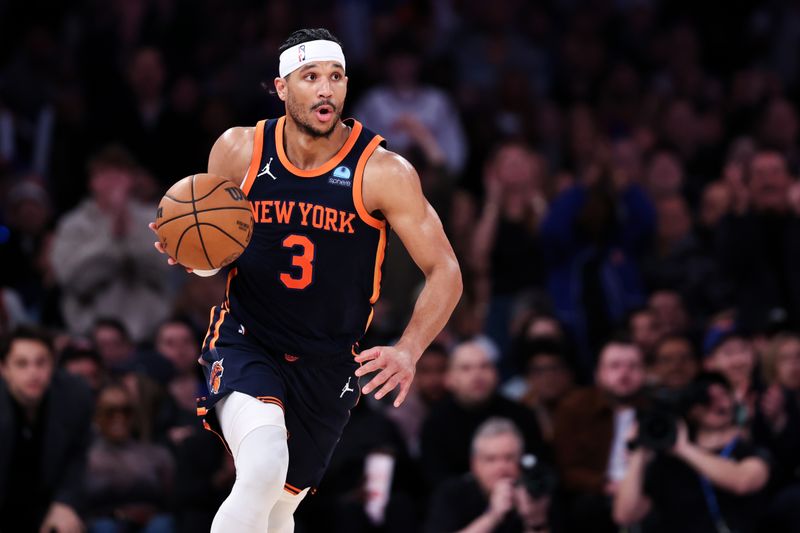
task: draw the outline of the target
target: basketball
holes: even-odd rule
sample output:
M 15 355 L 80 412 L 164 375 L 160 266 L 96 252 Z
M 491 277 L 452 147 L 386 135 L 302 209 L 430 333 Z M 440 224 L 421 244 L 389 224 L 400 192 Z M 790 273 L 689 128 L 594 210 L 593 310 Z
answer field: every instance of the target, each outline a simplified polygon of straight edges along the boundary
M 251 208 L 242 190 L 228 179 L 209 174 L 196 174 L 182 179 L 173 185 L 166 193 L 159 204 L 156 217 L 158 238 L 167 254 L 183 266 L 199 270 L 214 270 L 229 264 L 242 254 L 251 239 L 254 223 Z

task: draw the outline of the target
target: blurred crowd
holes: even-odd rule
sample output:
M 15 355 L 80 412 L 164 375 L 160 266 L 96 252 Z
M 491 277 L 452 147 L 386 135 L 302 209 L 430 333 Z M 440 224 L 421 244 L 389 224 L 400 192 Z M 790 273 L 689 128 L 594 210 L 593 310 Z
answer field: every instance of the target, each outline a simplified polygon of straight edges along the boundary
M 412 394 L 399 410 L 369 397 L 357 404 L 321 487 L 301 505 L 296 521 L 299 532 L 613 532 L 800 532 L 800 151 L 797 103 L 800 96 L 800 3 L 790 0 L 711 2 L 676 0 L 391 0 L 386 2 L 255 0 L 32 0 L 0 3 L 0 495 L 0 531 L 179 532 L 205 531 L 236 476 L 231 459 L 217 438 L 196 422 L 194 399 L 207 391 L 197 360 L 210 309 L 224 297 L 224 277 L 199 278 L 166 265 L 147 226 L 165 189 L 185 175 L 204 171 L 211 143 L 228 128 L 283 114 L 283 104 L 268 90 L 277 71 L 277 46 L 297 27 L 327 27 L 343 41 L 350 84 L 345 112 L 381 134 L 414 165 L 460 259 L 466 290 L 449 324 L 419 362 Z M 391 342 L 403 331 L 424 278 L 395 236 L 391 237 L 385 263 L 382 296 L 362 347 Z

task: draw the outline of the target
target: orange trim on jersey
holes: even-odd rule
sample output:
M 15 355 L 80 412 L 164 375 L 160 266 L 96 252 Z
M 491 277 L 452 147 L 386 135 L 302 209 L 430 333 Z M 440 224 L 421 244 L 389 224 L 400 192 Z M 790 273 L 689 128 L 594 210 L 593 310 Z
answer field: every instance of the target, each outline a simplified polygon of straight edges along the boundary
M 385 255 L 386 243 L 386 228 L 385 225 L 380 228 L 380 237 L 376 253 L 376 257 L 374 270 L 373 287 L 373 292 L 370 300 L 370 304 L 375 304 L 379 298 L 382 272 L 381 269 Z
M 222 442 L 227 452 L 232 456 L 233 455 L 229 447 L 227 442 L 224 437 L 213 429 L 207 421 L 204 418 L 202 422 L 205 430 L 209 431 L 218 437 Z
M 253 142 L 253 150 L 249 167 L 240 187 L 247 197 L 254 181 L 259 171 L 262 156 L 263 144 L 263 136 L 266 120 L 261 120 L 256 124 Z
M 209 349 L 213 349 L 218 338 L 220 333 L 220 328 L 227 310 L 223 309 L 220 311 L 220 315 L 214 327 L 214 334 L 212 339 L 209 345 Z
M 317 177 L 332 170 L 341 163 L 353 147 L 362 130 L 362 124 L 354 119 L 349 137 L 337 153 L 330 159 L 319 167 L 312 169 L 304 170 L 297 167 L 289 161 L 284 149 L 283 136 L 283 132 L 286 118 L 284 114 L 278 121 L 275 127 L 275 139 L 276 151 L 279 159 L 282 164 L 288 171 L 297 176 L 307 178 Z
M 207 415 L 208 411 L 209 410 L 205 407 L 197 407 L 196 410 L 197 416 L 203 416 Z
M 207 331 L 203 339 L 203 344 L 202 342 L 201 349 L 205 346 L 208 341 L 209 336 L 211 332 L 212 326 L 214 322 L 213 318 L 214 316 L 214 312 L 217 306 L 213 306 L 210 311 L 209 324 Z
M 371 308 L 370 313 L 368 317 L 365 329 L 365 334 L 369 327 L 374 317 L 374 308 Z
M 259 396 L 255 398 L 263 403 L 268 403 L 278 405 L 281 409 L 285 411 L 284 405 L 280 399 L 275 397 L 269 396 Z
M 353 181 L 353 200 L 360 219 L 367 224 L 377 229 L 381 229 L 385 227 L 385 221 L 377 219 L 370 214 L 364 205 L 362 193 L 363 173 L 368 160 L 380 143 L 385 139 L 377 134 L 370 142 L 362 153 L 358 160 Z
M 284 490 L 294 495 L 298 495 L 304 489 L 300 489 L 288 483 L 284 483 Z
M 225 308 L 230 309 L 229 296 L 229 292 L 231 281 L 238 273 L 238 269 L 234 266 L 229 272 L 227 277 L 225 293 Z

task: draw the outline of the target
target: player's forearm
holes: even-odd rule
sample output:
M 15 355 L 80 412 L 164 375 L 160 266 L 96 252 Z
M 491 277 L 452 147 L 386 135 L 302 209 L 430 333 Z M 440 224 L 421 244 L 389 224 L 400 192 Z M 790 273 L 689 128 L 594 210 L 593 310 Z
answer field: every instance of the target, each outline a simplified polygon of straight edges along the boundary
M 461 274 L 458 263 L 454 256 L 433 268 L 426 276 L 426 283 L 416 302 L 410 321 L 396 347 L 407 350 L 413 354 L 415 362 L 420 357 L 422 353 L 444 327 L 461 296 L 463 288 Z

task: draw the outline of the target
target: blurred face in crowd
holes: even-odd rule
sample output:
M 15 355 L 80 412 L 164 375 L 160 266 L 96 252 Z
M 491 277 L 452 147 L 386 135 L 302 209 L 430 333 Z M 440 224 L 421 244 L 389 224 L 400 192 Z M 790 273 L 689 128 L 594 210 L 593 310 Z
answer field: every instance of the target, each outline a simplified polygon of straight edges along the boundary
M 447 370 L 447 353 L 429 349 L 425 351 L 417 364 L 414 382 L 418 393 L 423 400 L 429 404 L 436 402 L 443 398 L 446 392 L 445 381 L 445 377 Z
M 653 197 L 657 198 L 679 194 L 683 185 L 683 169 L 680 161 L 673 153 L 662 151 L 655 154 L 651 159 L 647 169 L 646 178 L 646 187 Z
M 731 192 L 728 186 L 721 182 L 713 182 L 704 189 L 702 196 L 700 213 L 699 215 L 701 224 L 705 227 L 710 228 L 714 228 L 725 214 L 730 210 L 732 203 L 732 197 Z
M 766 110 L 763 119 L 760 130 L 760 135 L 761 139 L 766 145 L 777 146 L 788 149 L 793 147 L 796 140 L 798 128 L 797 114 L 794 107 L 789 101 L 779 98 L 771 101 Z
M 643 385 L 645 376 L 642 351 L 635 345 L 611 342 L 602 351 L 596 372 L 596 382 L 599 387 L 607 392 L 617 400 L 628 400 L 637 394 Z
M 731 392 L 721 384 L 715 383 L 710 385 L 707 390 L 709 400 L 707 405 L 699 405 L 692 408 L 689 414 L 690 418 L 697 424 L 699 428 L 707 430 L 718 430 L 725 429 L 733 423 L 735 404 Z
M 545 404 L 553 404 L 563 397 L 571 389 L 573 381 L 570 370 L 558 355 L 541 353 L 535 355 L 529 362 L 527 370 L 527 379 L 530 389 L 534 391 L 538 400 Z
M 453 395 L 456 401 L 464 405 L 473 405 L 483 403 L 490 398 L 496 387 L 498 379 L 496 369 L 484 347 L 477 343 L 473 342 L 459 345 L 451 352 L 446 378 L 446 384 L 448 389 Z
M 680 196 L 672 196 L 661 199 L 657 204 L 658 223 L 657 228 L 658 240 L 662 243 L 668 245 L 674 245 L 687 237 L 690 233 L 692 224 L 691 215 L 686 201 Z
M 112 166 L 102 165 L 95 167 L 91 172 L 90 183 L 90 188 L 93 198 L 102 209 L 112 209 L 121 207 L 131 196 L 135 178 L 133 170 Z
M 290 73 L 286 78 L 276 78 L 274 82 L 278 96 L 286 103 L 287 114 L 303 133 L 314 138 L 328 138 L 339 123 L 347 91 L 347 78 L 339 61 L 314 61 Z
M 791 184 L 791 180 L 784 157 L 779 153 L 772 151 L 763 151 L 757 153 L 753 158 L 750 165 L 749 187 L 753 209 L 759 212 L 770 212 L 783 213 L 788 207 L 788 191 Z
M 177 321 L 175 322 L 168 322 L 164 324 L 159 328 L 156 339 L 156 350 L 172 363 L 176 370 L 182 373 L 191 372 L 197 364 L 200 348 L 192 330 L 188 325 Z
M 497 482 L 503 479 L 517 480 L 520 475 L 520 461 L 522 453 L 522 444 L 517 436 L 512 433 L 501 433 L 501 434 L 479 438 L 474 444 L 471 460 L 471 471 L 486 494 L 491 492 Z
M 800 390 L 800 338 L 792 336 L 780 344 L 775 355 L 775 368 L 776 380 L 781 386 L 794 391 Z
M 661 329 L 657 321 L 655 314 L 647 309 L 643 309 L 633 314 L 630 318 L 629 326 L 634 343 L 640 347 L 644 353 L 650 353 L 654 348 L 661 336 Z
M 103 373 L 101 368 L 97 361 L 90 357 L 86 356 L 73 358 L 63 364 L 63 368 L 69 373 L 81 377 L 93 391 L 99 390 L 103 377 Z
M 39 340 L 31 339 L 14 339 L 4 362 L 0 363 L 0 370 L 4 379 L 13 398 L 22 405 L 29 408 L 38 406 L 50 384 L 54 368 L 54 357 L 48 346 Z
M 133 355 L 134 346 L 118 329 L 108 326 L 102 325 L 95 328 L 93 332 L 93 340 L 97 351 L 105 363 L 110 366 L 122 364 L 128 361 Z
M 129 73 L 129 77 L 131 85 L 137 97 L 143 100 L 159 98 L 161 95 L 165 80 L 165 71 L 160 52 L 154 48 L 144 48 L 136 53 L 131 63 Z
M 688 317 L 684 307 L 682 299 L 677 292 L 669 290 L 661 290 L 653 293 L 650 298 L 648 304 L 649 309 L 654 313 L 656 320 L 664 334 L 680 334 L 684 333 L 688 325 Z
M 664 340 L 656 349 L 651 372 L 657 383 L 665 387 L 676 390 L 684 387 L 694 378 L 698 371 L 698 365 L 693 353 L 692 347 L 687 339 L 680 337 L 673 337 Z
M 525 332 L 526 339 L 551 339 L 558 340 L 563 339 L 564 335 L 561 326 L 556 319 L 548 316 L 540 316 L 530 321 Z
M 130 439 L 132 433 L 133 407 L 131 400 L 125 388 L 117 386 L 112 386 L 104 389 L 97 400 L 96 413 L 96 422 L 101 435 L 111 443 L 123 443 Z
M 706 369 L 722 373 L 736 389 L 749 384 L 755 363 L 755 356 L 753 348 L 750 342 L 740 337 L 730 337 L 721 343 L 706 360 Z

